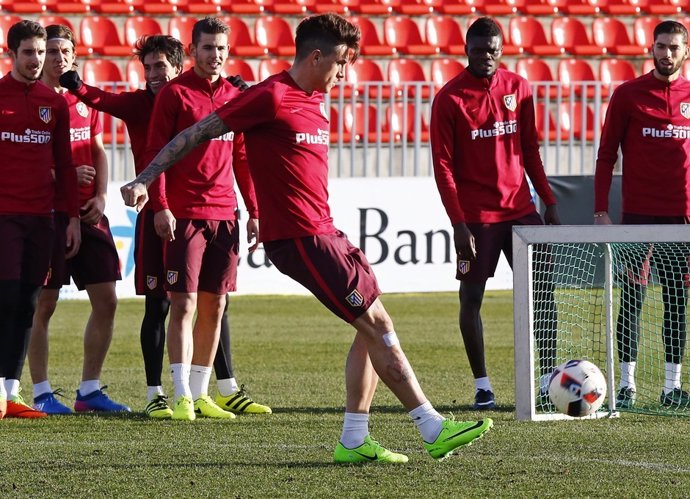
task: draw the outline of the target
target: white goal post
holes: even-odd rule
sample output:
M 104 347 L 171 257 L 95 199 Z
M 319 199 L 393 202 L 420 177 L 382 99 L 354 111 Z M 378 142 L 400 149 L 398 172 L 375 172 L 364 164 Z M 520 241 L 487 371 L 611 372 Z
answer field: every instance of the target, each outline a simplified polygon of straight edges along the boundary
M 584 358 L 597 364 L 607 378 L 607 398 L 601 410 L 588 417 L 593 418 L 617 416 L 615 398 L 617 393 L 616 378 L 618 363 L 616 347 L 616 314 L 621 293 L 617 286 L 617 275 L 625 265 L 620 255 L 641 253 L 639 248 L 654 248 L 654 243 L 674 243 L 672 250 L 684 269 L 690 255 L 690 225 L 616 225 L 590 226 L 517 226 L 513 228 L 513 270 L 516 416 L 519 420 L 540 420 L 571 419 L 553 410 L 538 406 L 537 399 L 540 393 L 539 373 L 573 358 Z M 542 274 L 548 280 L 555 306 L 552 349 L 543 348 L 543 352 L 557 352 L 548 363 L 541 358 L 535 337 L 535 295 L 535 274 L 538 281 L 540 272 L 535 273 L 535 258 L 539 261 L 549 260 L 547 264 L 541 263 Z M 657 383 L 650 383 L 650 394 L 633 412 L 657 414 L 668 414 L 669 410 L 663 407 L 658 411 L 654 406 L 654 397 L 658 398 Z M 650 276 L 649 286 L 644 282 L 646 295 L 644 307 L 662 308 L 660 294 L 646 289 L 654 287 Z M 647 340 L 660 343 L 659 324 L 650 322 L 649 328 L 642 331 Z M 663 365 L 664 353 L 643 345 L 645 355 L 656 357 L 647 364 Z M 660 322 L 654 315 L 645 310 L 642 320 Z M 665 253 L 658 248 L 656 259 L 664 258 Z M 539 360 L 549 365 L 539 368 Z M 657 367 L 644 367 L 651 372 Z M 690 284 L 687 273 L 685 287 Z M 690 409 L 681 414 L 690 416 Z

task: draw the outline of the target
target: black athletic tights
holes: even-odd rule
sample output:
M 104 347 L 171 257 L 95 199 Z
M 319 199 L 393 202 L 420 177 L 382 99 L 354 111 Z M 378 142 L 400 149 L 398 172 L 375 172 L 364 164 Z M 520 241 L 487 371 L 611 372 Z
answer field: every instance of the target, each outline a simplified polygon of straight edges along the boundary
M 4 280 L 0 282 L 0 342 L 0 374 L 7 379 L 20 379 L 26 357 L 37 296 L 41 286 L 21 282 Z
M 166 333 L 165 323 L 170 307 L 170 301 L 166 298 L 146 296 L 145 301 L 145 312 L 141 327 L 140 339 L 144 360 L 147 384 L 149 386 L 160 386 Z M 217 379 L 226 379 L 234 377 L 230 344 L 230 327 L 227 313 L 228 307 L 227 299 L 221 322 L 220 338 L 218 348 L 214 362 L 214 367 Z

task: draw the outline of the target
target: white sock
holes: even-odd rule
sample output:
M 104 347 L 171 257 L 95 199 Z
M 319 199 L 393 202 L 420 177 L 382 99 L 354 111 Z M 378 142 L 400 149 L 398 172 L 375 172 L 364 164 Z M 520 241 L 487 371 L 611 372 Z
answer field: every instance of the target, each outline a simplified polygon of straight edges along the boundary
M 39 383 L 35 383 L 33 386 L 33 395 L 34 399 L 44 394 L 53 392 L 50 382 L 47 380 Z
M 368 426 L 369 418 L 369 414 L 355 413 L 350 413 L 346 412 L 344 416 L 343 430 L 340 440 L 343 446 L 350 449 L 358 447 L 364 443 L 364 439 L 369 433 Z
M 428 401 L 409 412 L 410 417 L 412 418 L 420 433 L 424 441 L 428 443 L 434 442 L 442 430 L 442 422 L 445 418 L 438 413 L 433 407 L 431 403 Z
M 7 392 L 5 388 L 5 378 L 1 377 L 0 378 L 0 397 L 7 399 Z
M 682 364 L 677 364 L 666 362 L 665 365 L 665 381 L 664 392 L 667 394 L 673 391 L 673 390 L 681 387 L 681 372 Z
M 196 365 L 191 365 L 189 381 L 190 388 L 193 400 L 195 400 L 204 395 L 208 395 L 208 388 L 212 371 L 211 367 Z
M 182 363 L 176 363 L 170 365 L 173 384 L 174 384 L 175 396 L 176 399 L 181 396 L 192 397 L 192 395 L 189 384 L 190 376 L 190 366 Z
M 164 395 L 164 392 L 162 386 L 147 386 L 147 401 L 150 402 L 157 396 L 160 395 Z
M 100 380 L 96 379 L 94 380 L 89 380 L 81 381 L 79 391 L 82 397 L 86 396 L 96 391 L 100 390 L 101 386 L 100 385 Z
M 9 398 L 15 397 L 19 395 L 20 381 L 16 379 L 5 379 L 4 384 L 5 389 L 8 397 Z
M 619 388 L 629 387 L 636 390 L 635 375 L 636 361 L 630 362 L 620 362 L 621 376 Z
M 217 388 L 220 394 L 225 397 L 229 396 L 233 394 L 239 390 L 238 384 L 235 378 L 219 379 L 217 381 Z
M 486 377 L 475 378 L 474 382 L 476 391 L 480 390 L 484 390 L 493 391 L 491 386 L 490 381 L 488 376 L 484 376 Z

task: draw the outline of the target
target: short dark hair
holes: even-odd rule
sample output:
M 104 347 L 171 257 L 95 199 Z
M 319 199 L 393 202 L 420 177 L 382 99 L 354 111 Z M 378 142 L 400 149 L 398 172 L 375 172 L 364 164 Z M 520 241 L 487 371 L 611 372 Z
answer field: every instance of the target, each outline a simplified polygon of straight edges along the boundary
M 228 34 L 230 30 L 227 24 L 215 17 L 205 17 L 205 18 L 195 23 L 192 32 L 192 44 L 196 45 L 199 41 L 202 33 L 211 34 Z
M 359 54 L 359 44 L 361 37 L 361 31 L 358 27 L 341 16 L 332 13 L 309 16 L 301 21 L 297 28 L 295 37 L 296 55 L 298 59 L 304 58 L 314 50 L 318 49 L 325 55 L 331 55 L 337 46 L 344 45 L 353 51 L 349 61 L 353 63 Z
M 683 38 L 683 41 L 686 45 L 688 42 L 688 31 L 686 27 L 682 24 L 675 21 L 668 20 L 660 23 L 656 26 L 653 33 L 653 38 L 655 42 L 659 34 L 681 34 Z
M 480 17 L 470 25 L 466 33 L 466 39 L 474 37 L 492 37 L 497 36 L 503 39 L 503 34 L 501 29 L 495 20 L 489 17 Z
M 16 54 L 20 45 L 23 40 L 34 38 L 39 38 L 46 40 L 47 36 L 45 28 L 35 21 L 23 20 L 11 26 L 7 33 L 7 43 L 8 49 Z
M 174 67 L 180 69 L 183 67 L 183 62 L 185 51 L 183 44 L 174 37 L 166 35 L 144 35 L 136 41 L 133 48 L 135 55 L 143 65 L 144 59 L 148 54 L 157 53 L 165 55 L 169 63 Z

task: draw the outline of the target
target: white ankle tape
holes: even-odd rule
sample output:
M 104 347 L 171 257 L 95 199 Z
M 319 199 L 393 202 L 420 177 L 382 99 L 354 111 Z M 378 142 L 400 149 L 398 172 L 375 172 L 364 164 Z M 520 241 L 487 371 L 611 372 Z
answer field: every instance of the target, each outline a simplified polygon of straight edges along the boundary
M 382 337 L 384 342 L 388 347 L 392 347 L 399 344 L 399 341 L 397 336 L 395 332 L 391 332 L 384 334 Z

